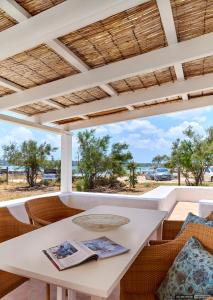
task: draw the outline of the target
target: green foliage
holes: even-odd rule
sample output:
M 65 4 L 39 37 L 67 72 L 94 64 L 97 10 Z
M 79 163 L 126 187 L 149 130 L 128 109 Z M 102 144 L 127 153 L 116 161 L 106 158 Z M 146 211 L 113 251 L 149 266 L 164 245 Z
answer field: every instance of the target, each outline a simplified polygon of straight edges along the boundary
M 84 179 L 80 179 L 76 181 L 76 190 L 80 192 L 85 191 L 86 190 L 85 183 Z
M 162 167 L 165 166 L 169 159 L 170 158 L 166 155 L 159 155 L 155 156 L 152 160 L 152 164 L 154 168 Z
M 94 189 L 95 185 L 103 178 L 109 178 L 111 182 L 114 182 L 119 176 L 123 176 L 125 174 L 125 170 L 124 163 L 128 162 L 128 160 L 132 158 L 131 154 L 128 150 L 128 145 L 124 143 L 117 143 L 112 145 L 111 151 L 109 154 L 109 147 L 110 137 L 107 135 L 103 137 L 95 137 L 95 130 L 86 130 L 86 131 L 78 133 L 79 153 L 79 165 L 78 167 L 84 181 L 84 190 L 89 190 Z
M 16 143 L 12 143 L 8 145 L 4 145 L 2 148 L 4 153 L 3 157 L 11 164 L 16 166 L 20 166 L 25 168 L 26 178 L 29 185 L 31 187 L 35 186 L 37 179 L 39 171 L 41 171 L 41 168 L 44 168 L 46 163 L 47 158 L 52 154 L 52 152 L 56 150 L 56 148 L 52 148 L 50 144 L 45 143 L 38 145 L 37 141 L 30 140 L 24 141 L 19 147 Z
M 126 171 L 125 164 L 129 162 L 128 161 L 132 159 L 132 155 L 130 151 L 128 150 L 129 146 L 125 143 L 116 143 L 112 145 L 112 147 L 111 152 L 108 159 L 108 171 L 110 178 L 111 182 L 114 182 L 119 177 L 126 175 Z
M 137 164 L 133 161 L 128 164 L 128 168 L 130 172 L 129 173 L 129 178 L 130 188 L 135 188 L 135 185 L 138 183 L 136 171 L 137 167 Z
M 172 169 L 179 167 L 181 172 L 185 179 L 187 185 L 202 185 L 205 169 L 207 167 L 213 165 L 213 127 L 208 129 L 207 134 L 204 138 L 193 131 L 192 127 L 189 126 L 184 132 L 185 138 L 182 140 L 178 139 L 173 143 L 172 148 L 171 157 L 168 164 Z M 194 179 L 191 182 L 191 176 Z

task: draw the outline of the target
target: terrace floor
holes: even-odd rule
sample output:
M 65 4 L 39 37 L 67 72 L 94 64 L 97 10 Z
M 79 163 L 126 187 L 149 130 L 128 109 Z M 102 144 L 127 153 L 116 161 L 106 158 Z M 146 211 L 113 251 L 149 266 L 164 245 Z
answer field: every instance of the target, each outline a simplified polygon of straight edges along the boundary
M 2 300 L 44 300 L 45 298 L 45 284 L 41 282 L 33 280 L 29 280 L 31 281 L 25 283 L 20 287 L 12 292 L 8 295 L 2 298 Z M 188 212 L 191 212 L 195 214 L 198 214 L 198 204 L 196 203 L 184 202 L 179 202 L 174 209 L 169 219 L 174 220 L 183 220 L 187 216 Z M 51 300 L 56 300 L 56 289 L 52 285 L 51 290 Z M 88 300 L 91 298 L 90 297 L 83 295 L 78 295 L 78 300 Z M 110 298 L 110 300 L 113 300 L 114 296 L 113 294 Z

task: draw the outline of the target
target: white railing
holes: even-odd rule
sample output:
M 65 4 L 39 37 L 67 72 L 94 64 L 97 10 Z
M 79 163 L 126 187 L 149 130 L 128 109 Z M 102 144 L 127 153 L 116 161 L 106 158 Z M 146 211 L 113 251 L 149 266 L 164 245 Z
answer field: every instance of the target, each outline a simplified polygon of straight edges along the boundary
M 59 195 L 62 201 L 69 206 L 86 210 L 98 205 L 112 205 L 130 207 L 161 210 L 167 211 L 169 216 L 177 202 L 199 202 L 200 209 L 199 210 L 201 215 L 207 215 L 209 211 L 213 210 L 213 187 L 188 187 L 166 186 L 161 186 L 142 195 L 127 195 L 117 194 L 95 193 L 80 192 L 62 193 L 61 192 L 42 195 L 38 197 L 55 195 Z M 7 206 L 14 215 L 19 219 L 25 222 L 29 221 L 24 207 L 25 202 L 31 199 L 37 198 L 38 196 L 34 196 L 32 197 L 22 198 L 14 200 L 0 202 L 0 207 Z

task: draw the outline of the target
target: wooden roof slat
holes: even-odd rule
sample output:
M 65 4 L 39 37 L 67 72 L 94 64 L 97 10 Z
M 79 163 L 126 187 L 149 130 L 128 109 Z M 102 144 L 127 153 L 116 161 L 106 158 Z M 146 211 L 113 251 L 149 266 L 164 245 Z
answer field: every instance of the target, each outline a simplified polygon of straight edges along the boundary
M 7 29 L 17 24 L 17 22 L 11 17 L 7 14 L 1 9 L 0 10 L 0 31 L 6 30 Z
M 16 55 L 0 62 L 0 76 L 13 82 L 25 88 L 29 88 L 62 78 L 71 75 L 78 73 L 76 69 L 69 64 L 46 45 L 41 45 L 35 48 Z
M 8 94 L 12 94 L 14 91 L 5 87 L 1 86 L 0 87 L 0 97 L 1 97 Z
M 172 7 L 175 24 L 177 33 L 178 41 L 182 41 L 194 38 L 196 37 L 213 31 L 213 1 L 211 0 L 171 0 Z
M 41 13 L 41 12 L 46 10 L 61 3 L 65 1 L 66 0 L 16 0 L 16 2 L 22 6 L 26 11 L 32 15 L 35 15 Z
M 159 48 L 166 46 L 166 41 L 160 18 L 159 12 L 155 1 L 153 0 L 148 2 L 95 23 L 60 38 L 60 41 L 63 43 L 83 61 L 91 68 L 99 67 L 103 65 L 147 52 Z
M 176 75 L 173 67 L 169 67 L 171 68 L 165 68 L 154 72 L 128 78 L 110 83 L 113 88 L 119 93 L 130 91 L 133 91 L 139 89 L 146 88 L 157 85 L 161 85 L 166 83 L 171 82 L 176 80 Z
M 191 77 L 208 74 L 213 72 L 213 55 L 208 57 L 207 57 L 200 59 L 199 59 L 192 61 L 187 62 L 183 64 L 184 74 L 186 79 Z
M 62 104 L 67 107 L 71 106 L 72 105 L 80 104 L 93 101 L 102 99 L 109 96 L 108 95 L 108 94 L 100 88 L 99 87 L 96 87 L 92 88 L 74 93 L 59 97 L 53 98 L 54 101 Z
M 49 105 L 47 105 L 41 102 L 37 102 L 39 103 L 36 103 L 29 105 L 22 106 L 17 108 L 12 111 L 20 113 L 30 116 L 32 116 L 41 113 L 47 112 L 50 111 L 55 110 L 55 108 Z

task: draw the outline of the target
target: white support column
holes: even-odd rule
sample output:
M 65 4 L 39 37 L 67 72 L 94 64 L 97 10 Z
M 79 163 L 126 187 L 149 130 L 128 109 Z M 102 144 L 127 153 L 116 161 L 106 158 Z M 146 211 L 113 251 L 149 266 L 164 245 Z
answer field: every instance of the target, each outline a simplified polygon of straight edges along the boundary
M 72 137 L 71 133 L 69 134 L 65 134 L 61 136 L 61 192 L 64 193 L 68 193 L 72 191 Z

